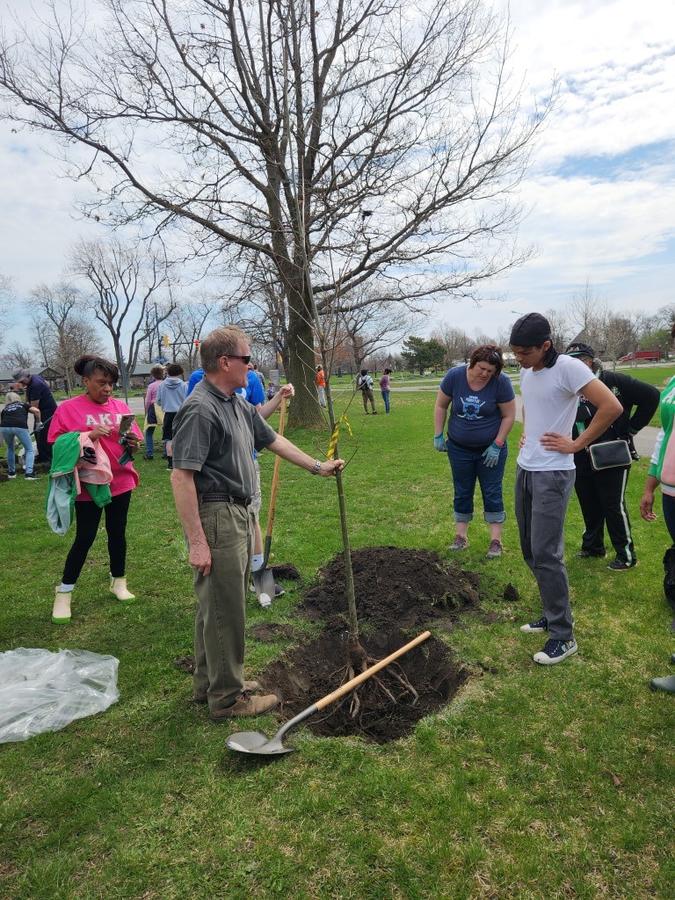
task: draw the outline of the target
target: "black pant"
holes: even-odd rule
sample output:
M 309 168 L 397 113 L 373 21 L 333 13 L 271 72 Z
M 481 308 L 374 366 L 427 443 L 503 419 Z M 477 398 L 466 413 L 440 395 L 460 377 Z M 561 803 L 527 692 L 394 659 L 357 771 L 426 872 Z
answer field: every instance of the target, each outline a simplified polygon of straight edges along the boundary
M 605 550 L 604 539 L 604 527 L 606 523 L 610 539 L 618 559 L 627 563 L 632 563 L 636 560 L 629 518 L 625 502 L 625 493 L 630 467 L 618 467 L 597 471 L 576 471 L 575 489 L 581 508 L 585 525 L 585 530 L 582 540 L 582 549 L 592 553 L 602 554 Z
M 75 502 L 76 537 L 66 559 L 62 580 L 64 584 L 75 584 L 80 574 L 90 549 L 95 539 L 103 510 L 92 501 Z M 126 538 L 125 534 L 131 491 L 112 497 L 111 503 L 104 507 L 105 515 L 105 524 L 108 540 L 108 549 L 110 561 L 110 574 L 114 577 L 121 577 L 125 575 L 126 550 Z
M 51 464 L 52 456 L 52 446 L 47 439 L 52 414 L 50 414 L 46 423 L 43 429 L 35 433 L 37 453 L 36 462 L 46 463 Z

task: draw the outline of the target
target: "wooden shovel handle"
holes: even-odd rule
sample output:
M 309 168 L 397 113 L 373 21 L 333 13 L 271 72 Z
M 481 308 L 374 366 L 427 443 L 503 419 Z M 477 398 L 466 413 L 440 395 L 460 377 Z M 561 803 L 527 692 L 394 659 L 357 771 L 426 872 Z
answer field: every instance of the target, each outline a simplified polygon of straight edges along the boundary
M 328 695 L 317 701 L 314 705 L 317 710 L 321 710 L 342 697 L 364 682 L 398 658 L 411 650 L 428 639 L 431 635 L 431 631 L 425 631 L 417 637 L 350 680 Z
M 277 454 L 274 461 L 273 475 L 270 493 L 270 498 L 267 522 L 266 536 L 268 543 L 271 539 L 274 522 L 279 473 L 281 459 Z M 280 407 L 280 413 L 278 434 L 283 436 L 285 424 L 286 412 L 286 398 L 282 396 Z

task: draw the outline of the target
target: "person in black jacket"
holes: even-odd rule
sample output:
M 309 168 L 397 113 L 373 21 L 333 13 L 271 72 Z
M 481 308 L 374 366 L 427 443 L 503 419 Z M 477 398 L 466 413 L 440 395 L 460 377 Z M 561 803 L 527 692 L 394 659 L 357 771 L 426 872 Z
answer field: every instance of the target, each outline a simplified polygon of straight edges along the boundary
M 588 450 L 575 453 L 576 476 L 575 487 L 585 524 L 581 550 L 576 555 L 581 558 L 605 557 L 604 529 L 605 525 L 617 557 L 607 566 L 611 571 L 624 571 L 632 568 L 637 564 L 629 517 L 625 502 L 625 495 L 630 466 L 617 467 L 596 471 L 592 467 Z M 598 443 L 620 439 L 627 440 L 633 454 L 633 436 L 649 423 L 659 404 L 659 392 L 655 387 L 621 373 L 604 371 L 595 359 L 594 349 L 585 343 L 575 342 L 567 347 L 565 354 L 578 358 L 595 371 L 599 378 L 615 395 L 623 407 L 623 412 L 604 433 L 592 443 Z M 574 438 L 588 426 L 596 411 L 594 406 L 582 396 L 580 400 L 573 434 Z

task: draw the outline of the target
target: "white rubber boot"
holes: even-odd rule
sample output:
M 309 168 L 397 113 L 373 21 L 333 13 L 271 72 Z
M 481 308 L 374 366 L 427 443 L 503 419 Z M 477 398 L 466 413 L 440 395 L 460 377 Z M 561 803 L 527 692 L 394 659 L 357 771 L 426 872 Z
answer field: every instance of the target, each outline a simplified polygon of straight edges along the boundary
M 71 600 L 72 594 L 69 592 L 60 592 L 57 587 L 55 594 L 55 598 L 52 613 L 52 622 L 56 624 L 69 624 L 71 620 Z
M 135 599 L 135 595 L 130 592 L 127 587 L 127 580 L 125 576 L 116 578 L 111 576 L 110 590 L 116 597 L 119 601 L 131 601 Z

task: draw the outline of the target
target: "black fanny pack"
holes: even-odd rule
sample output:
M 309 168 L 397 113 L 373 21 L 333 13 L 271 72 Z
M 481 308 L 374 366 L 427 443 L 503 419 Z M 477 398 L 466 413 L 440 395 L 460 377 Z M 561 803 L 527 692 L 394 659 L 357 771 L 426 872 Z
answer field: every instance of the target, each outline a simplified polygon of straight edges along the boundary
M 614 440 L 591 445 L 588 449 L 592 468 L 596 471 L 600 471 L 608 468 L 629 466 L 632 462 L 632 458 L 628 442 L 625 440 Z

